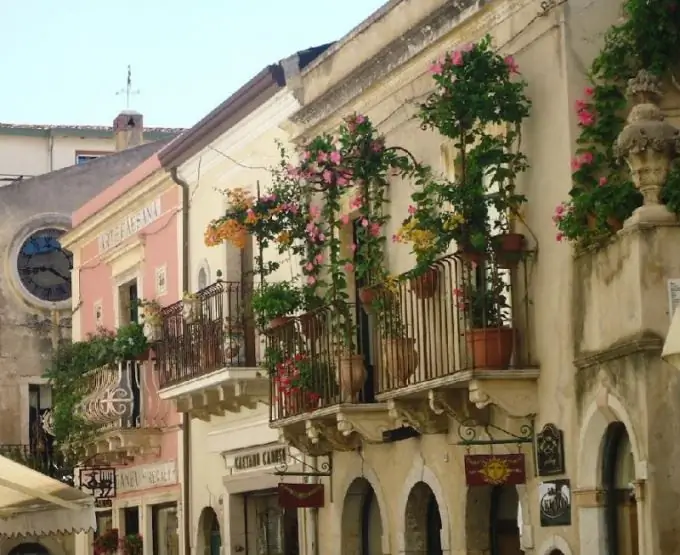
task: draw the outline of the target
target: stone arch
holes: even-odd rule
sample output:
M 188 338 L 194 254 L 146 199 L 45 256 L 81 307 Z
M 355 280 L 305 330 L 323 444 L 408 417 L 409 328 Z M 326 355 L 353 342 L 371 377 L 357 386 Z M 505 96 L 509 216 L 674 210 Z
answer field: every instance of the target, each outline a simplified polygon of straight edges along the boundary
M 374 490 L 368 480 L 360 477 L 355 479 L 350 485 L 346 492 L 342 508 L 341 526 L 342 530 L 341 539 L 341 549 L 343 553 L 356 553 L 363 552 L 364 540 L 368 543 L 370 553 L 389 553 L 384 550 L 383 542 L 385 535 L 389 535 L 389 530 L 384 530 L 382 526 L 383 517 L 381 508 Z M 365 535 L 376 523 L 379 527 L 378 546 L 374 543 L 372 534 L 365 539 Z
M 441 542 L 442 552 L 447 555 L 450 551 L 450 534 L 451 520 L 448 505 L 442 488 L 438 479 L 432 470 L 424 464 L 422 459 L 416 460 L 403 485 L 399 499 L 396 514 L 398 518 L 397 531 L 398 545 L 399 553 L 406 553 L 406 532 L 405 528 L 407 513 L 408 500 L 414 487 L 420 482 L 426 484 L 433 493 L 438 505 L 442 525 L 441 532 Z
M 585 411 L 579 435 L 579 441 L 577 479 L 578 488 L 597 488 L 600 482 L 600 471 L 602 466 L 603 446 L 607 428 L 613 422 L 619 421 L 623 423 L 630 439 L 635 463 L 635 473 L 638 480 L 647 479 L 646 462 L 642 456 L 638 434 L 627 411 L 621 401 L 606 388 L 602 387 Z
M 441 518 L 441 514 L 433 491 L 425 482 L 419 481 L 412 489 L 408 498 L 405 510 L 405 553 L 414 554 L 423 554 L 433 552 L 443 552 L 443 549 L 439 550 L 436 542 L 441 543 L 441 531 L 444 525 Z M 436 531 L 439 527 L 438 539 Z
M 583 491 L 599 491 L 603 484 L 603 464 L 608 436 L 612 425 L 619 422 L 625 429 L 632 453 L 635 480 L 642 484 L 647 478 L 647 465 L 639 435 L 628 412 L 622 402 L 603 384 L 596 393 L 594 398 L 584 412 L 579 437 L 576 489 Z M 607 533 L 604 506 L 576 506 L 579 521 L 592 523 L 589 527 L 580 534 L 581 551 L 596 554 L 607 553 L 606 543 Z M 640 552 L 646 552 L 647 534 L 647 508 L 643 495 L 638 501 L 637 527 Z
M 524 548 L 517 518 L 521 513 L 523 524 L 531 523 L 529 507 L 528 490 L 525 485 L 515 486 L 508 485 L 498 486 L 487 485 L 467 487 L 465 511 L 465 533 L 467 553 L 485 552 L 491 548 L 491 538 L 492 534 L 491 517 L 494 510 L 498 511 L 502 508 L 507 508 L 507 503 L 510 499 L 510 511 L 504 515 L 503 523 L 509 526 L 511 521 L 516 525 L 520 543 L 520 548 Z M 498 530 L 496 534 L 502 534 Z
M 569 545 L 565 539 L 558 535 L 552 535 L 543 542 L 537 551 L 537 555 L 572 555 L 572 551 Z
M 20 537 L 10 538 L 4 541 L 5 542 L 0 541 L 0 554 L 4 555 L 8 555 L 22 545 L 30 544 L 39 545 L 45 549 L 51 555 L 67 555 L 66 551 L 60 541 L 53 537 L 45 536 L 39 537 Z
M 200 555 L 210 555 L 210 549 L 212 533 L 216 530 L 220 533 L 220 540 L 222 535 L 222 527 L 217 512 L 210 506 L 206 506 L 201 511 L 198 522 L 197 541 L 197 553 Z
M 390 533 L 388 507 L 378 478 L 374 471 L 364 463 L 361 468 L 361 472 L 352 472 L 347 475 L 345 481 L 340 490 L 342 493 L 341 513 L 340 518 L 333 519 L 340 524 L 339 537 L 343 538 L 343 526 L 345 510 L 348 500 L 348 495 L 355 492 L 350 490 L 353 487 L 362 487 L 356 485 L 358 481 L 364 480 L 373 491 L 381 519 L 382 537 L 382 550 L 383 554 L 391 554 L 390 545 Z M 342 541 L 338 543 L 338 553 L 344 553 Z

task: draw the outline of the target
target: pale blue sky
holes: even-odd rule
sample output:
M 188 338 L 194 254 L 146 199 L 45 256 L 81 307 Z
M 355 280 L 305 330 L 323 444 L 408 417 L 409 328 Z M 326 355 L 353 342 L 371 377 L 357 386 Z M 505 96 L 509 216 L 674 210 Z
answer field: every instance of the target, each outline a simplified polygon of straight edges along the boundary
M 0 0 L 0 19 L 2 30 L 0 62 L 0 122 L 43 124 L 110 124 L 117 113 L 125 107 L 125 98 L 114 93 L 125 86 L 127 64 L 132 66 L 133 88 L 139 88 L 142 94 L 132 97 L 131 107 L 143 113 L 148 126 L 191 126 L 265 66 L 300 50 L 338 39 L 380 7 L 385 0 L 31 0 Z

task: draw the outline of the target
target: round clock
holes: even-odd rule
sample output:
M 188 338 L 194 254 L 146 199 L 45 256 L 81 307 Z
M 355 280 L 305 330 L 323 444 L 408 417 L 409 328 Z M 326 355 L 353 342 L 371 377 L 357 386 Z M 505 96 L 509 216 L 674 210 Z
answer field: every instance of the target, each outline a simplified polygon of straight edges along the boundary
M 32 234 L 24 241 L 19 250 L 17 258 L 17 269 L 20 281 L 24 288 L 32 295 L 38 299 L 48 302 L 59 302 L 68 300 L 71 296 L 71 282 L 72 254 L 61 247 L 59 239 L 64 232 L 63 230 L 49 228 L 37 231 Z

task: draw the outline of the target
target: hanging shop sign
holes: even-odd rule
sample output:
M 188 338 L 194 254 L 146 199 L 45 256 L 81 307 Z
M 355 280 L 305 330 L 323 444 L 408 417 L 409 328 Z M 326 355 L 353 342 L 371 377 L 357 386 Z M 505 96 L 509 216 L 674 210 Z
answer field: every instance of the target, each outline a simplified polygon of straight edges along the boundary
M 108 507 L 112 505 L 112 499 L 116 497 L 117 489 L 117 480 L 116 469 L 112 467 L 83 467 L 79 469 L 79 477 L 78 484 L 80 489 L 95 498 L 95 508 Z
M 130 214 L 125 218 L 120 221 L 112 228 L 99 236 L 98 240 L 99 248 L 99 255 L 117 246 L 128 238 L 159 218 L 161 214 L 161 200 L 158 198 L 149 204 L 136 212 Z
M 547 423 L 536 437 L 536 448 L 537 472 L 539 476 L 547 476 L 563 474 L 565 470 L 563 432 L 551 423 Z
M 565 479 L 541 482 L 538 487 L 540 522 L 542 527 L 563 526 L 571 525 L 571 500 L 572 496 L 570 486 L 570 481 Z
M 480 486 L 491 485 L 495 486 L 506 485 L 517 485 L 526 483 L 525 455 L 520 453 L 518 454 L 480 455 L 465 455 L 464 460 L 465 466 L 466 484 L 469 486 Z
M 325 493 L 324 484 L 306 484 L 280 483 L 278 487 L 278 498 L 280 507 L 286 509 L 309 508 L 320 508 L 324 507 L 325 499 Z

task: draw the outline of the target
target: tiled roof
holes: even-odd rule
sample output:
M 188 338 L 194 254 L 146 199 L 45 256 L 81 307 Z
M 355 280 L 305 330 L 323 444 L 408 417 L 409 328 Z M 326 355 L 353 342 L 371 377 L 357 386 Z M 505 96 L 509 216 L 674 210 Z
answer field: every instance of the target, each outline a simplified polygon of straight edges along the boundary
M 109 126 L 81 125 L 53 125 L 31 124 L 20 124 L 4 123 L 0 122 L 0 129 L 15 129 L 19 130 L 23 129 L 45 131 L 52 129 L 57 129 L 62 130 L 66 129 L 75 131 L 80 130 L 109 132 L 113 132 L 113 127 Z M 146 127 L 145 126 L 144 131 L 149 132 L 153 132 L 173 134 L 181 133 L 186 129 L 182 128 L 147 127 Z

